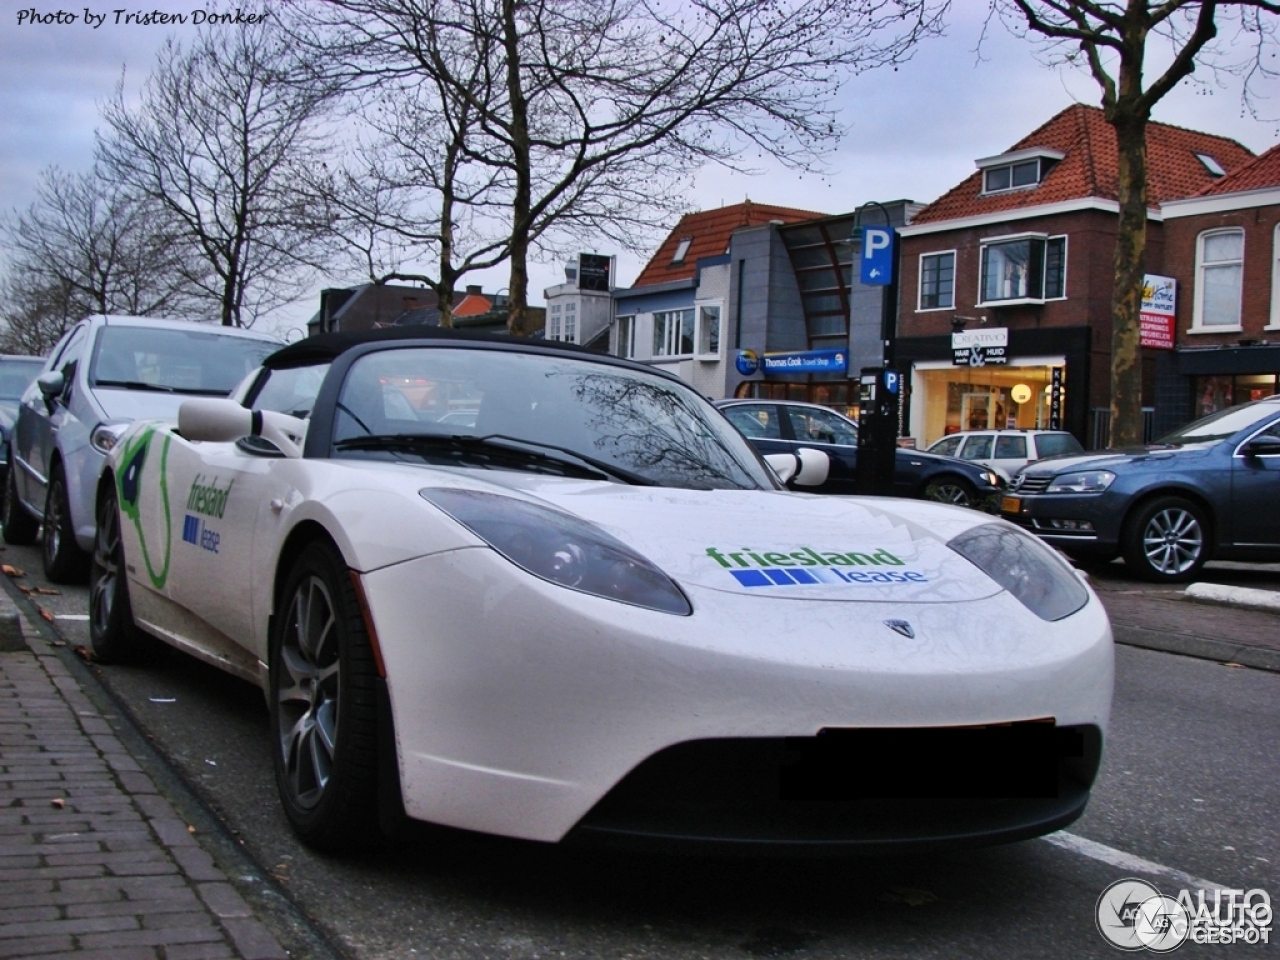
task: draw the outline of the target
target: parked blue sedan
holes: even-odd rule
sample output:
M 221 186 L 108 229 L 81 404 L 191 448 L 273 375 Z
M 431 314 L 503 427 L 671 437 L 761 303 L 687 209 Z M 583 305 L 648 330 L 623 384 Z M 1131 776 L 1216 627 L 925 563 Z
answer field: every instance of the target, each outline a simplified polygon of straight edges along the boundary
M 858 424 L 825 407 L 802 402 L 753 399 L 717 400 L 716 405 L 761 454 L 789 453 L 804 447 L 826 452 L 831 463 L 827 479 L 821 486 L 804 488 L 805 492 L 828 494 L 856 494 Z M 913 449 L 897 449 L 893 488 L 895 496 L 920 498 L 985 509 L 1004 488 L 1003 480 L 995 471 L 981 464 Z
M 1195 422 L 1146 447 L 1053 458 L 1028 465 L 1017 474 L 1002 501 L 1002 514 L 1076 557 L 1109 560 L 1120 554 L 1139 576 L 1152 581 L 1187 581 L 1209 560 L 1279 561 L 1280 549 L 1280 395 L 1224 410 Z

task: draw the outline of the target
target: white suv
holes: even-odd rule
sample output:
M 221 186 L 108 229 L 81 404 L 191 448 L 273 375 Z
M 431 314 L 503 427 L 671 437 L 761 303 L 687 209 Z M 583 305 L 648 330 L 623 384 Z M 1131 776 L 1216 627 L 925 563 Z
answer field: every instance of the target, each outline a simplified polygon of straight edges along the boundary
M 992 468 L 1004 474 L 1006 480 L 1028 463 L 1060 454 L 1076 454 L 1084 452 L 1080 443 L 1073 435 L 1065 431 L 1005 429 L 956 432 L 940 439 L 928 448 L 928 452 L 976 462 Z

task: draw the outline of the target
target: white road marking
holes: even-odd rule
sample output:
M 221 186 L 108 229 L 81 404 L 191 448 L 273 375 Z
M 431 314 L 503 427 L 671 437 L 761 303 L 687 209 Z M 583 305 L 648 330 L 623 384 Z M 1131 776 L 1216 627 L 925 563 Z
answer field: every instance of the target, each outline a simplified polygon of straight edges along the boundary
M 91 617 L 87 614 L 58 614 L 54 616 L 59 620 L 78 621 L 88 621 Z
M 1063 849 L 1107 864 L 1125 870 L 1149 876 L 1164 877 L 1184 887 L 1209 891 L 1230 889 L 1227 885 L 1195 877 L 1185 872 L 1137 856 L 1065 831 L 1060 831 L 1043 837 L 1044 841 Z

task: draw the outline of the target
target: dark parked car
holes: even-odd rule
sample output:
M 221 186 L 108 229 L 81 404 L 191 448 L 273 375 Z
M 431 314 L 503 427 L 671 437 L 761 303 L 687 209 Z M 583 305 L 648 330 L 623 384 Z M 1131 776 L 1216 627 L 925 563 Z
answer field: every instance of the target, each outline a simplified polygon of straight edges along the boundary
M 816 449 L 826 453 L 831 461 L 827 482 L 819 487 L 805 487 L 806 492 L 833 494 L 855 494 L 857 455 L 857 425 L 834 411 L 817 405 L 786 401 L 744 399 L 719 401 L 716 405 L 762 454 L 787 453 L 802 447 Z M 1003 481 L 990 469 L 982 465 L 916 450 L 900 449 L 896 452 L 894 495 L 935 500 L 965 506 L 979 507 L 1003 489 Z
M 1053 458 L 1028 465 L 1015 477 L 1002 503 L 1002 514 L 1078 558 L 1112 559 L 1119 554 L 1142 577 L 1160 582 L 1189 580 L 1209 559 L 1280 561 L 1280 395 L 1225 410 L 1193 423 L 1146 447 Z
M 4 481 L 8 466 L 7 442 L 17 417 L 21 396 L 40 373 L 45 363 L 45 358 L 17 355 L 0 355 L 0 490 Z

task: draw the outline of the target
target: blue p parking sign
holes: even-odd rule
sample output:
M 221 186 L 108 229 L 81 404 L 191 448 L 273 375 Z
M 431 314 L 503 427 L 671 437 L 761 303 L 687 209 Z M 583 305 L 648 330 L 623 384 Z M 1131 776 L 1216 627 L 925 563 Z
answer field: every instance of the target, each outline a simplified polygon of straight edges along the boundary
M 861 283 L 865 285 L 890 285 L 892 281 L 893 264 L 896 251 L 896 231 L 887 227 L 862 227 L 862 247 L 860 277 Z

